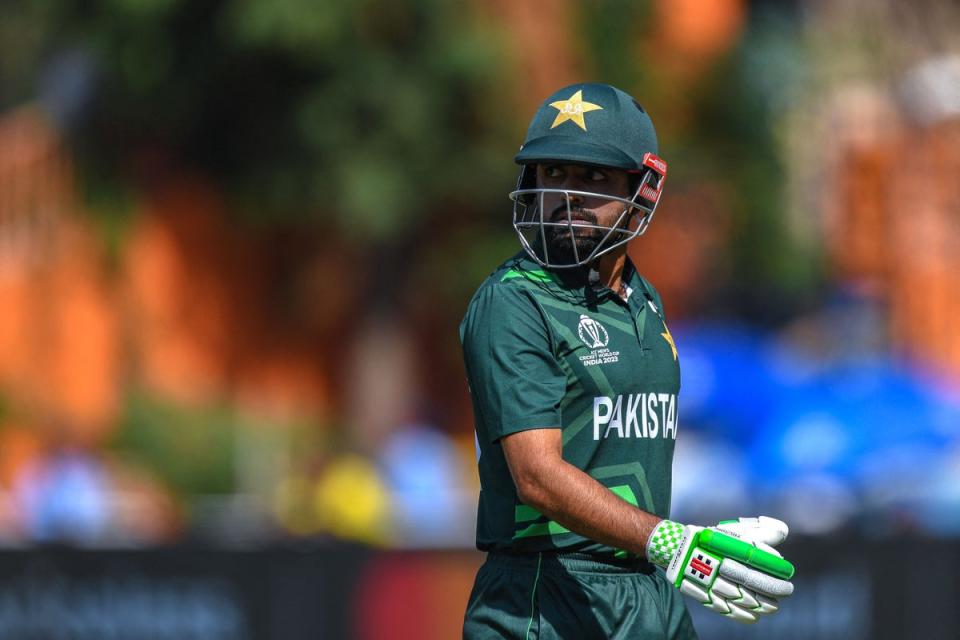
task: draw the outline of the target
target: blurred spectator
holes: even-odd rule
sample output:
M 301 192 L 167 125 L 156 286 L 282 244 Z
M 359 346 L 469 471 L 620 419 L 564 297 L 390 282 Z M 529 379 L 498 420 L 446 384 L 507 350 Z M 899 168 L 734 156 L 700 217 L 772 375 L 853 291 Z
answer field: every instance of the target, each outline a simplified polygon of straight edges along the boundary
M 376 466 L 371 460 L 354 453 L 335 453 L 324 459 L 316 470 L 295 468 L 291 474 L 282 481 L 275 497 L 275 511 L 283 527 L 293 535 L 308 536 L 325 535 L 380 546 L 394 542 L 394 532 L 391 521 L 392 507 L 388 490 Z
M 451 438 L 434 427 L 412 424 L 400 428 L 390 434 L 379 455 L 379 461 L 384 471 L 393 510 L 397 541 L 405 546 L 441 547 L 454 546 L 471 546 L 474 537 L 476 494 L 465 482 L 466 474 L 462 458 Z
M 387 491 L 374 464 L 360 456 L 346 454 L 334 458 L 322 472 L 313 489 L 314 504 L 321 529 L 341 538 L 381 545 L 389 543 L 394 537 L 390 522 L 391 506 Z
M 65 542 L 83 545 L 95 544 L 108 538 L 111 522 L 111 495 L 113 488 L 104 465 L 95 455 L 79 450 L 59 449 L 34 459 L 22 467 L 13 484 L 13 495 L 19 507 L 25 534 L 28 539 L 39 542 Z

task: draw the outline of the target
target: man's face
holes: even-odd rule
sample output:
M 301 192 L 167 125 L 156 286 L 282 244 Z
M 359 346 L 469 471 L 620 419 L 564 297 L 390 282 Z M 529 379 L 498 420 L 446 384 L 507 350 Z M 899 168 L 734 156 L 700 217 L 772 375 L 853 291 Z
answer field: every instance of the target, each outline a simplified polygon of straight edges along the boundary
M 608 227 L 616 226 L 626 204 L 600 197 L 559 193 L 543 193 L 543 214 L 545 222 L 567 223 L 568 217 L 568 200 L 577 253 L 581 259 L 589 255 L 606 235 L 606 230 L 580 226 L 586 224 Z M 537 164 L 536 176 L 538 188 L 589 192 L 627 199 L 631 198 L 629 173 L 618 169 L 568 164 Z M 551 259 L 561 264 L 569 264 L 575 262 L 571 232 L 568 227 L 546 227 L 546 235 Z M 625 226 L 631 216 L 625 216 L 619 226 Z M 611 242 L 620 239 L 619 234 L 614 233 Z

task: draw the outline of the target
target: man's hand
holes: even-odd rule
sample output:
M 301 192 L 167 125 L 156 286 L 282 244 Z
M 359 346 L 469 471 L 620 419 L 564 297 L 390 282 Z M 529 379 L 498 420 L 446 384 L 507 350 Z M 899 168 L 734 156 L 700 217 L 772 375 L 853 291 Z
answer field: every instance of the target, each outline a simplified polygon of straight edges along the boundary
M 778 519 L 762 516 L 722 522 L 715 527 L 707 528 L 681 524 L 667 520 L 660 521 L 647 542 L 647 558 L 667 570 L 667 579 L 682 592 L 714 611 L 742 623 L 754 623 L 760 616 L 778 611 L 778 599 L 793 594 L 791 579 L 795 568 L 772 547 L 784 541 L 788 533 L 787 525 Z

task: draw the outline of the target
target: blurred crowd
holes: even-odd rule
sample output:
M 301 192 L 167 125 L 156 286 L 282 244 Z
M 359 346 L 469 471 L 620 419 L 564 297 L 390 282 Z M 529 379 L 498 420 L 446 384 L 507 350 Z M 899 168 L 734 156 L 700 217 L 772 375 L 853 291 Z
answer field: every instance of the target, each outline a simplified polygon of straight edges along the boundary
M 473 2 L 461 21 L 431 1 L 333 3 L 301 22 L 276 7 L 224 0 L 219 2 L 115 3 L 109 20 L 50 9 L 48 16 L 10 9 L 0 46 L 22 57 L 0 59 L 0 367 L 0 545 L 139 546 L 198 541 L 243 546 L 333 537 L 390 547 L 471 547 L 478 486 L 470 405 L 457 343 L 457 325 L 473 289 L 498 263 L 519 249 L 508 223 L 512 154 L 532 107 L 556 87 L 585 77 L 619 84 L 642 100 L 656 123 L 671 176 L 651 230 L 631 247 L 631 258 L 662 293 L 684 373 L 673 504 L 677 519 L 695 521 L 766 512 L 811 536 L 847 527 L 872 535 L 914 531 L 960 536 L 960 228 L 960 13 L 949 2 L 709 2 Z M 118 60 L 93 42 L 118 43 Z M 357 40 L 356 57 L 342 55 L 343 42 Z M 209 76 L 183 73 L 195 61 Z

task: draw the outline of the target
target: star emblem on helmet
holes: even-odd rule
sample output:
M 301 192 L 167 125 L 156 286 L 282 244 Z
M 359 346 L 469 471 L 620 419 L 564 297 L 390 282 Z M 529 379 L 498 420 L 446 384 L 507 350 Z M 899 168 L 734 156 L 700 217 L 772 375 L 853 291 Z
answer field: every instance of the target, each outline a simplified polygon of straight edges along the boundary
M 601 110 L 604 108 L 599 105 L 588 102 L 584 102 L 582 98 L 582 90 L 578 90 L 568 99 L 554 102 L 549 105 L 559 111 L 553 123 L 550 128 L 553 129 L 564 122 L 569 121 L 573 122 L 583 130 L 587 131 L 584 116 L 585 113 L 596 110 Z

